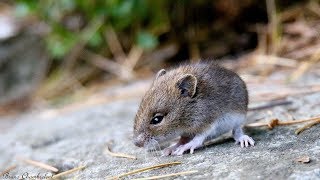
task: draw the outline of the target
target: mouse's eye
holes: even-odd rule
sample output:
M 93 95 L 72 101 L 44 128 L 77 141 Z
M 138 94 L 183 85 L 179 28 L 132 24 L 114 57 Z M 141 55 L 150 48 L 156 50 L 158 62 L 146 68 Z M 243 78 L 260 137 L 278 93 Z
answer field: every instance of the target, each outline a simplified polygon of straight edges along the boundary
M 161 122 L 163 120 L 164 116 L 160 114 L 157 114 L 151 119 L 150 124 L 157 124 Z

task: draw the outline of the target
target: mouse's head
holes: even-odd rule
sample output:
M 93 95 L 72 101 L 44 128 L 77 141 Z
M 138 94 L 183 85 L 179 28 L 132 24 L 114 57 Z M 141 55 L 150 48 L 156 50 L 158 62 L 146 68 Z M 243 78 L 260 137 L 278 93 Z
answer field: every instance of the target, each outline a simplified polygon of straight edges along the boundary
M 157 143 L 172 139 L 178 136 L 189 127 L 186 122 L 192 108 L 197 87 L 197 78 L 191 74 L 186 74 L 182 72 L 172 71 L 167 72 L 162 68 L 157 74 L 155 79 L 143 98 L 135 118 L 134 125 L 134 144 L 139 147 L 153 148 Z

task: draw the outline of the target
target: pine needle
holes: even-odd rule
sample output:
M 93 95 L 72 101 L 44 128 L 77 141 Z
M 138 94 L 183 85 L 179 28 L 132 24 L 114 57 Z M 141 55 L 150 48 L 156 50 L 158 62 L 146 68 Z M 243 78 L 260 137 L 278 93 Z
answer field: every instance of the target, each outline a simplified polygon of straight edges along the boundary
M 2 172 L 0 173 L 0 177 L 1 177 L 5 174 L 11 171 L 17 167 L 17 165 L 13 165 L 9 167 Z
M 107 154 L 114 157 L 126 158 L 133 159 L 138 159 L 134 156 L 122 153 L 117 153 L 111 152 L 109 146 L 107 146 L 106 151 Z
M 315 125 L 319 123 L 320 123 L 320 117 L 319 119 L 311 123 L 307 124 L 304 126 L 296 130 L 295 133 L 296 134 L 298 135 L 299 134 L 303 131 L 310 128 Z
M 320 117 L 314 117 L 314 118 L 299 120 L 282 121 L 280 121 L 277 119 L 273 119 L 268 122 L 262 122 L 247 124 L 246 127 L 257 127 L 266 126 L 270 129 L 272 129 L 276 126 L 283 125 L 288 125 L 301 123 L 313 121 L 316 121 L 320 119 Z
M 43 169 L 49 170 L 54 172 L 58 172 L 59 171 L 58 169 L 54 167 L 41 162 L 35 161 L 30 159 L 18 158 L 28 164 L 39 167 Z
M 73 172 L 81 170 L 85 168 L 87 166 L 82 166 L 75 168 L 58 174 L 57 174 L 52 177 L 52 179 L 56 179 L 62 176 L 63 176 L 73 173 Z
M 172 162 L 170 163 L 166 163 L 153 166 L 148 167 L 135 170 L 130 171 L 126 173 L 121 174 L 117 176 L 106 178 L 109 179 L 118 179 L 118 178 L 134 174 L 141 172 L 143 172 L 149 170 L 160 168 L 168 166 L 181 164 L 181 162 Z
M 163 175 L 155 176 L 148 177 L 142 178 L 133 179 L 136 180 L 150 180 L 164 178 L 183 175 L 195 173 L 199 172 L 196 170 L 192 170 L 194 171 L 187 171 L 175 173 Z

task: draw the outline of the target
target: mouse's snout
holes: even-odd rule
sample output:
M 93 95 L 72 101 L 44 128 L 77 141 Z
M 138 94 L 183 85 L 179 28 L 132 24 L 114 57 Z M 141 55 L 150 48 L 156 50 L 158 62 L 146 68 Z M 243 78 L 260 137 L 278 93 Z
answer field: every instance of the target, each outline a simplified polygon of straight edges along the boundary
M 144 134 L 139 134 L 141 135 L 136 136 L 133 141 L 134 144 L 138 147 L 143 147 L 145 143 L 145 139 L 143 135 Z
M 143 147 L 144 146 L 144 142 L 142 141 L 140 141 L 136 139 L 135 138 L 134 143 L 137 147 Z

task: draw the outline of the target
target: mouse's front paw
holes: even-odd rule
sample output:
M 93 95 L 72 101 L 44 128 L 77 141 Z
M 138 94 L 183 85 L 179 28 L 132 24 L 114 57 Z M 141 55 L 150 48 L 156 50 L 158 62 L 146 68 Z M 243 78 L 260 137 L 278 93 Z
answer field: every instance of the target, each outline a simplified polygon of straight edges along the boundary
M 175 149 L 176 150 L 172 152 L 171 155 L 181 155 L 186 151 L 190 149 L 190 153 L 191 153 L 191 149 L 190 145 L 186 144 L 185 145 L 181 145 Z M 192 152 L 193 154 L 193 150 L 194 150 L 193 148 Z
M 242 148 L 244 147 L 248 147 L 249 145 L 254 146 L 255 142 L 252 138 L 246 135 L 241 135 L 236 141 L 237 145 L 239 142 Z
M 193 154 L 195 149 L 196 149 L 202 145 L 202 143 L 199 143 L 191 141 L 192 142 L 186 143 L 188 144 L 181 145 L 178 147 L 177 147 L 175 151 L 170 154 L 173 155 L 181 155 L 185 152 L 189 150 L 190 150 L 190 154 Z
M 177 148 L 177 146 L 170 146 L 172 147 L 165 148 L 163 151 L 162 156 L 168 156 L 172 154 Z

